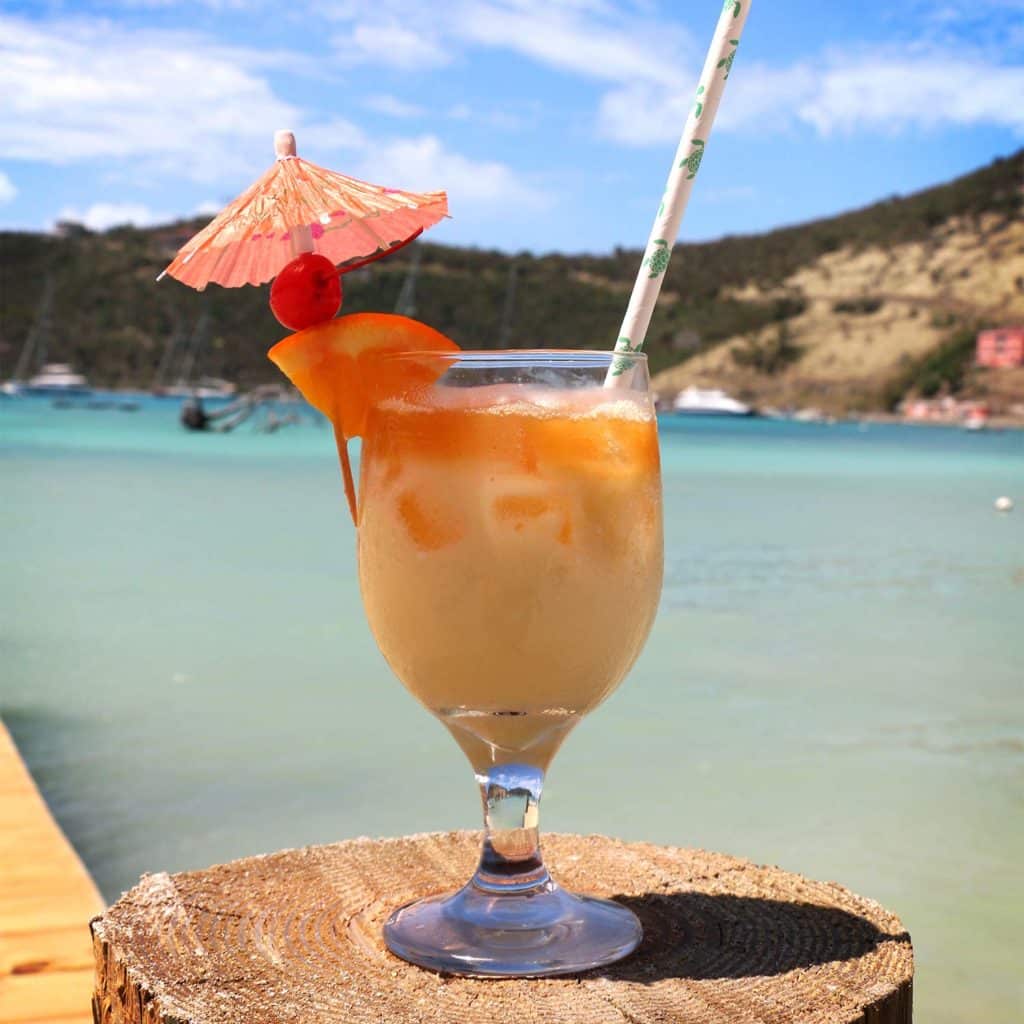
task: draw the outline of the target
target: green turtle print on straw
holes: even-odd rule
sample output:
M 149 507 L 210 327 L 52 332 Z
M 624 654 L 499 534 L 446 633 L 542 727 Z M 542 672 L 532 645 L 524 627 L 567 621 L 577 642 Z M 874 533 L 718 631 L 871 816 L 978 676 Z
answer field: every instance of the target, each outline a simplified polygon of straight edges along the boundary
M 738 38 L 728 40 L 730 44 L 733 48 L 728 55 L 720 60 L 717 65 L 718 68 L 724 68 L 723 80 L 727 80 L 732 67 L 733 62 L 739 42 Z
M 691 143 L 692 148 L 690 154 L 679 164 L 680 168 L 685 167 L 688 172 L 686 176 L 686 180 L 692 180 L 696 175 L 699 169 L 701 161 L 703 157 L 705 143 L 702 139 L 694 138 Z
M 664 273 L 667 268 L 670 257 L 670 247 L 666 239 L 657 239 L 649 257 L 645 260 L 643 265 L 648 267 L 650 271 L 649 278 L 655 278 Z
M 749 0 L 725 0 L 694 96 L 694 100 L 672 165 L 615 347 L 616 352 L 635 353 L 642 349 L 650 321 L 694 182 L 697 176 L 726 82 L 730 75 L 750 6 Z M 606 385 L 614 385 L 631 364 L 629 360 L 615 360 L 608 372 Z

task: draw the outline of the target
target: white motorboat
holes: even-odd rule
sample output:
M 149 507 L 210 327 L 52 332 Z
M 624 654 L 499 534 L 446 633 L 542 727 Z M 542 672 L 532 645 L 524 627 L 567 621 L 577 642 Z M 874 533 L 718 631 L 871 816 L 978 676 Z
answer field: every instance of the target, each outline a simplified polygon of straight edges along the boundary
M 40 372 L 31 377 L 23 384 L 17 384 L 18 392 L 22 394 L 65 396 L 83 396 L 91 394 L 92 390 L 84 376 L 73 371 L 69 363 L 50 363 L 42 366 Z
M 690 385 L 678 394 L 673 404 L 673 411 L 678 414 L 689 415 L 743 417 L 753 416 L 754 412 L 751 407 L 733 398 L 721 389 L 703 389 Z

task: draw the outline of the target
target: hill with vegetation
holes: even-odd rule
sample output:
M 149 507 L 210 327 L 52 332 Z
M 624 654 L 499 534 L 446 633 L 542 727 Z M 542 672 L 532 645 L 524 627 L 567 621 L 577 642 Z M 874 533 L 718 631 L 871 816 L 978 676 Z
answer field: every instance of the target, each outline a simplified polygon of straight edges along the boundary
M 971 367 L 971 341 L 978 326 L 1024 320 L 1024 222 L 1022 218 L 1023 150 L 950 183 L 833 217 L 761 234 L 676 246 L 648 338 L 647 349 L 659 388 L 667 393 L 690 383 L 722 385 L 758 403 L 813 404 L 834 410 L 890 408 L 905 393 L 1000 390 Z M 203 221 L 189 221 L 152 229 L 122 227 L 98 234 L 68 223 L 53 234 L 0 233 L 0 379 L 12 375 L 25 339 L 34 330 L 41 359 L 70 362 L 97 386 L 149 387 L 174 338 L 180 353 L 195 343 L 189 374 L 223 376 L 246 387 L 278 379 L 264 351 L 284 333 L 268 310 L 268 288 L 191 290 L 171 280 L 155 283 L 156 276 Z M 345 312 L 393 309 L 409 288 L 412 263 L 416 260 L 414 314 L 468 347 L 607 347 L 615 336 L 641 256 L 640 250 L 616 249 L 611 255 L 530 255 L 422 243 L 345 277 Z M 164 384 L 181 370 L 163 366 Z

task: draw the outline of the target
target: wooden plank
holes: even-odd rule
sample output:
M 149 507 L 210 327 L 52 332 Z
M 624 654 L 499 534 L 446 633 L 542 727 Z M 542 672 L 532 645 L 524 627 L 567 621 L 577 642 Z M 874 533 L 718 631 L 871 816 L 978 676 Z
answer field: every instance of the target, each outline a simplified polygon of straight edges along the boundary
M 88 921 L 103 910 L 104 903 L 92 879 L 47 808 L 5 727 L 0 721 L 0 1024 L 86 1024 L 92 1020 L 90 1000 L 93 979 L 92 950 Z
M 15 975 L 2 979 L 2 997 L 0 1001 L 0 1019 L 19 1024 L 38 1024 L 43 1021 L 58 1020 L 71 1024 L 92 1021 L 91 1005 L 92 973 L 91 967 L 88 971 L 82 970 L 63 972 L 47 971 L 35 974 Z

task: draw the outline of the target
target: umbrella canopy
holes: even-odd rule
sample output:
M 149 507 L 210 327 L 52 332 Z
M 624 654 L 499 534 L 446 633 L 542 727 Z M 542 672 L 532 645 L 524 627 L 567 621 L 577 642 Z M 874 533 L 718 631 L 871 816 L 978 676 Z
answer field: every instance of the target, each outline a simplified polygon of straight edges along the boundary
M 338 265 L 376 253 L 381 256 L 448 215 L 446 192 L 413 193 L 379 186 L 326 169 L 297 157 L 292 132 L 278 132 L 275 138 L 276 162 L 267 172 L 182 248 L 160 277 L 169 274 L 187 285 L 202 290 L 210 281 L 226 287 L 262 284 L 272 279 L 298 252 L 315 251 Z

